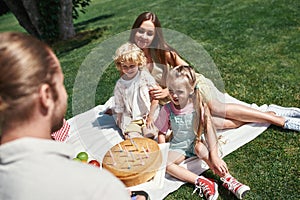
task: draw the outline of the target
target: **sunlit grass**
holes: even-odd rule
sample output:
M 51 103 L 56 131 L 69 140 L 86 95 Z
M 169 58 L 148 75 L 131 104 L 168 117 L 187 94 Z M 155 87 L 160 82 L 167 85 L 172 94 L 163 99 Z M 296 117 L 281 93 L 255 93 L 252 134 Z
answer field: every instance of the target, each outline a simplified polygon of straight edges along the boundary
M 292 0 L 262 1 L 251 0 L 215 1 L 181 1 L 177 0 L 171 1 L 162 0 L 149 2 L 94 0 L 85 15 L 81 15 L 75 23 L 77 32 L 84 33 L 81 38 L 58 44 L 54 47 L 61 62 L 65 76 L 65 83 L 69 97 L 69 105 L 66 117 L 72 118 L 72 98 L 73 86 L 78 69 L 86 56 L 100 43 L 111 36 L 130 29 L 134 20 L 142 11 L 154 11 L 159 17 L 163 27 L 184 33 L 202 45 L 213 59 L 220 72 L 224 82 L 226 91 L 233 96 L 243 101 L 260 105 L 273 103 L 279 105 L 300 107 L 300 2 Z M 226 157 L 225 160 L 234 176 L 251 187 L 251 191 L 247 195 L 245 199 L 300 199 L 299 193 L 300 189 L 299 170 L 300 157 L 299 150 L 300 144 L 299 133 L 283 130 L 272 125 L 270 128 L 257 138 Z M 98 85 L 95 104 L 103 104 L 112 94 L 114 85 L 119 75 L 115 68 L 112 64 L 106 71 Z M 187 184 L 165 198 L 169 200 L 188 199 L 201 199 L 196 195 L 191 196 L 193 185 Z M 22 31 L 11 14 L 0 16 L 0 31 L 13 30 Z M 235 197 L 219 186 L 220 199 L 232 199 Z M 209 170 L 206 176 L 213 176 Z

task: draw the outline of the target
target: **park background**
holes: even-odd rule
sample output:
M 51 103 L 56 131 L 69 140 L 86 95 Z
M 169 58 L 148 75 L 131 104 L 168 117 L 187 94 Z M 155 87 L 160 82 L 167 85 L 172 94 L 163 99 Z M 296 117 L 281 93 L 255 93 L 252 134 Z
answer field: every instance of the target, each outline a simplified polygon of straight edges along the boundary
M 74 38 L 64 41 L 58 41 L 51 44 L 61 63 L 65 77 L 65 83 L 69 98 L 69 105 L 66 118 L 72 118 L 72 100 L 73 86 L 79 67 L 91 50 L 107 39 L 119 33 L 130 29 L 136 17 L 144 11 L 150 11 L 156 13 L 161 21 L 162 27 L 178 31 L 188 36 L 202 45 L 212 58 L 219 70 L 224 82 L 226 92 L 238 99 L 248 103 L 265 104 L 300 107 L 300 11 L 300 2 L 296 0 L 234 0 L 216 1 L 204 0 L 184 1 L 176 0 L 170 1 L 162 0 L 156 1 L 92 0 L 91 5 L 86 8 L 86 13 L 80 15 L 74 23 L 77 34 Z M 299 149 L 300 143 L 299 133 L 285 130 L 271 125 L 264 133 L 254 140 L 224 158 L 233 175 L 243 182 L 251 187 L 251 191 L 247 194 L 245 199 L 300 199 L 300 153 Z M 114 85 L 118 77 L 118 73 L 112 64 L 106 71 L 98 85 L 95 105 L 104 103 L 112 94 Z M 25 31 L 11 13 L 0 16 L 0 32 L 7 31 Z M 164 199 L 201 199 L 196 194 L 192 195 L 194 185 L 186 184 L 177 191 L 169 195 Z M 219 186 L 220 199 L 234 199 L 234 196 Z M 210 177 L 215 177 L 209 170 L 206 175 Z

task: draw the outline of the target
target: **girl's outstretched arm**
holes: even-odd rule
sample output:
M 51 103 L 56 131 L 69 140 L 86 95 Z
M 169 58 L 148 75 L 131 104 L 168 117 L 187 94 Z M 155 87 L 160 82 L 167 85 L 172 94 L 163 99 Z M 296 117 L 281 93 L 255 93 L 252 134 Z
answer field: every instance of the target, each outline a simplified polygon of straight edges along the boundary
M 215 128 L 212 122 L 212 120 L 209 109 L 207 105 L 204 105 L 204 116 L 205 130 L 204 132 L 208 150 L 210 164 L 209 165 L 212 171 L 220 176 L 224 176 L 227 172 L 228 174 L 228 168 L 225 162 L 219 157 L 218 152 L 218 142 Z

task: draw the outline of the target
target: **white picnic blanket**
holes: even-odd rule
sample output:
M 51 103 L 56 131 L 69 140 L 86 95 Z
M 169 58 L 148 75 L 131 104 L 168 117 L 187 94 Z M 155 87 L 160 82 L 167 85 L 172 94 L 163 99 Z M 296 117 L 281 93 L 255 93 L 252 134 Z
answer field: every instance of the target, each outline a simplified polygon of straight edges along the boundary
M 102 161 L 105 154 L 112 146 L 122 141 L 118 129 L 112 116 L 104 114 L 104 111 L 110 106 L 111 106 L 109 101 L 104 105 L 99 105 L 81 114 L 77 115 L 70 119 L 68 121 L 71 127 L 69 136 L 66 142 L 74 145 L 75 154 L 81 151 L 87 151 L 90 157 Z M 224 131 L 219 131 L 218 135 L 220 139 L 220 149 L 223 157 L 234 151 L 257 137 L 260 134 L 268 128 L 269 124 L 258 124 L 253 123 L 244 125 L 236 129 L 232 129 Z M 158 200 L 162 199 L 185 183 L 165 175 L 165 166 L 168 149 L 168 144 L 162 144 L 164 145 L 159 145 L 163 156 L 163 162 L 160 169 L 152 180 L 146 183 L 131 187 L 132 190 L 143 190 L 147 192 L 152 200 Z M 190 170 L 198 174 L 200 174 L 209 168 L 206 163 L 196 158 L 191 158 L 182 163 L 182 166 L 186 167 Z M 264 112 L 269 106 L 265 105 L 259 107 L 254 104 L 247 104 L 236 99 L 225 93 L 225 101 L 241 104 L 255 108 Z

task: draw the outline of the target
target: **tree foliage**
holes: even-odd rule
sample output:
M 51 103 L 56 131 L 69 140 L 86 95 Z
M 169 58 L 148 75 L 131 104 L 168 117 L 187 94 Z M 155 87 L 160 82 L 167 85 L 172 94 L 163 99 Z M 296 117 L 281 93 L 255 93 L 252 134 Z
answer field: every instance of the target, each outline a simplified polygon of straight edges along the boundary
M 74 0 L 72 1 L 73 3 L 72 13 L 73 19 L 78 19 L 79 15 L 79 12 L 83 13 L 84 15 L 86 7 L 90 5 L 91 1 L 92 0 Z
M 58 18 L 58 14 L 60 10 L 60 0 L 49 0 L 45 1 L 39 1 L 38 3 L 39 13 L 40 11 L 39 28 L 42 33 L 40 36 L 40 38 L 47 41 L 51 41 L 59 37 Z

